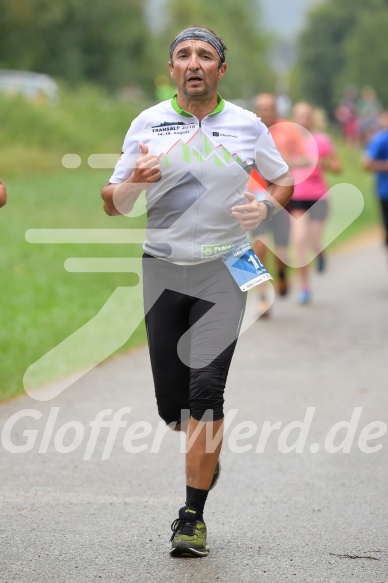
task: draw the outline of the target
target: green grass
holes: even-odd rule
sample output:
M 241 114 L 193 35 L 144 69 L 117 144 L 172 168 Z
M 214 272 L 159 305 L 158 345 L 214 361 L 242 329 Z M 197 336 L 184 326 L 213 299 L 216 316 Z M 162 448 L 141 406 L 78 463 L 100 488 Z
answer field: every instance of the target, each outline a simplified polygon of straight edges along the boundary
M 0 95 L 1 132 L 0 137 L 1 163 L 1 172 L 6 171 L 7 175 L 19 176 L 23 174 L 55 172 L 62 170 L 62 155 L 69 153 L 75 153 L 81 156 L 83 163 L 87 165 L 87 157 L 93 153 L 119 153 L 126 132 L 132 120 L 139 112 L 151 104 L 124 102 L 120 102 L 92 87 L 86 86 L 75 91 L 62 87 L 59 104 L 55 105 L 44 103 L 29 102 L 22 98 L 9 98 Z
M 105 172 L 89 170 L 65 171 L 47 176 L 33 175 L 30 179 L 14 178 L 6 180 L 10 198 L 0 214 L 1 248 L 0 264 L 2 297 L 0 343 L 2 362 L 0 373 L 0 397 L 4 399 L 23 391 L 23 375 L 26 368 L 96 315 L 117 286 L 133 286 L 135 293 L 133 300 L 133 316 L 137 318 L 141 305 L 140 287 L 136 286 L 138 278 L 129 273 L 69 273 L 64 268 L 64 261 L 69 257 L 139 257 L 141 252 L 140 245 L 94 244 L 30 244 L 25 239 L 25 232 L 30 229 L 79 229 L 90 228 L 107 229 L 137 227 L 142 225 L 139 220 L 122 217 L 108 217 L 103 213 L 99 190 L 109 176 Z M 66 364 L 55 371 L 48 369 L 41 379 L 42 385 L 58 376 L 64 376 L 87 365 L 91 349 L 97 350 L 95 344 L 99 338 L 91 338 Z M 144 330 L 142 324 L 131 339 L 131 346 L 144 341 Z M 104 343 L 104 333 L 99 339 Z
M 327 249 L 333 250 L 346 241 L 359 234 L 369 228 L 376 226 L 379 222 L 379 209 L 374 192 L 374 179 L 373 175 L 363 170 L 361 166 L 362 154 L 359 150 L 351 149 L 344 145 L 342 141 L 334 137 L 335 145 L 338 155 L 342 162 L 343 170 L 341 174 L 335 175 L 327 175 L 329 185 L 333 186 L 340 183 L 345 183 L 353 185 L 359 189 L 364 199 L 364 207 L 361 215 L 344 230 Z M 345 213 L 347 209 L 341 202 L 340 196 L 336 200 L 332 201 L 330 218 L 328 222 L 327 232 L 330 233 L 336 220 L 336 216 L 341 213 Z M 346 204 L 352 204 L 352 197 L 346 197 Z M 344 191 L 346 196 L 346 187 Z
M 85 87 L 75 92 L 62 88 L 60 103 L 56 106 L 29 102 L 21 98 L 0 97 L 0 112 L 2 123 L 0 138 L 0 175 L 6 184 L 8 192 L 8 203 L 0 212 L 0 264 L 2 299 L 0 318 L 0 401 L 23 392 L 23 376 L 26 369 L 96 315 L 118 286 L 133 288 L 132 302 L 129 317 L 137 318 L 141 308 L 140 286 L 135 286 L 139 278 L 130 273 L 68 273 L 63 266 L 67 257 L 140 257 L 141 249 L 139 245 L 52 244 L 32 245 L 25 240 L 25 232 L 30 229 L 82 229 L 89 228 L 98 229 L 140 227 L 144 224 L 141 220 L 123 217 L 111 218 L 104 214 L 99 193 L 103 184 L 109 179 L 111 171 L 90 169 L 86 161 L 91 153 L 118 153 L 131 120 L 148 104 L 122 103 L 91 87 Z M 36 379 L 43 384 L 85 367 L 108 333 L 89 338 L 82 347 L 63 362 L 56 361 L 56 367 L 44 367 Z M 62 168 L 62 156 L 68 153 L 77 153 L 83 162 L 78 169 L 70 170 Z M 131 338 L 130 346 L 143 342 L 146 334 L 141 323 Z
M 131 328 L 131 321 L 139 322 L 141 318 L 141 292 L 137 277 L 130 273 L 69 273 L 63 266 L 68 257 L 140 257 L 140 245 L 96 244 L 31 244 L 26 241 L 25 232 L 31 229 L 121 229 L 143 227 L 142 218 L 108 217 L 103 213 L 99 192 L 102 186 L 109 178 L 110 170 L 93 170 L 86 165 L 89 153 L 118 152 L 131 119 L 146 105 L 118 103 L 98 92 L 85 88 L 74 96 L 64 90 L 60 105 L 55 107 L 31 104 L 21 100 L 0 100 L 0 112 L 5 121 L 0 138 L 0 174 L 8 189 L 8 203 L 0 212 L 0 264 L 2 299 L 0 317 L 0 401 L 24 392 L 23 375 L 30 366 L 96 316 L 118 286 L 130 290 L 130 305 L 123 309 L 122 319 L 117 311 L 113 325 L 107 319 L 80 345 L 75 343 L 73 351 L 58 354 L 53 361 L 36 372 L 35 383 L 41 385 L 83 368 L 110 342 L 110 334 L 117 329 L 124 338 L 126 327 Z M 364 194 L 365 206 L 363 213 L 337 240 L 332 247 L 376 224 L 378 213 L 373 194 L 372 177 L 361 170 L 359 153 L 347 150 L 338 143 L 339 153 L 344 165 L 343 175 L 329 178 L 331 183 L 346 182 L 356 185 Z M 130 339 L 114 350 L 124 351 L 145 341 L 144 325 L 140 322 Z M 70 152 L 79 154 L 83 162 L 79 169 L 67 170 L 61 166 L 62 156 Z

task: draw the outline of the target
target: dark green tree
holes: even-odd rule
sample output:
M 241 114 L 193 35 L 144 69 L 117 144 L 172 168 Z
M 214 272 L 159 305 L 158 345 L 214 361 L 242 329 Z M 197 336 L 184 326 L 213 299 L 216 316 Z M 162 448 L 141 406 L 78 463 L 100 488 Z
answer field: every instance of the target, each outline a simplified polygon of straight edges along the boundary
M 388 6 L 378 10 L 372 11 L 365 15 L 363 19 L 359 21 L 352 35 L 350 35 L 345 44 L 345 62 L 342 80 L 352 82 L 361 87 L 364 85 L 370 85 L 374 87 L 380 100 L 388 107 L 388 83 L 387 79 L 388 65 L 388 52 L 386 46 L 386 39 L 388 28 Z
M 0 67 L 32 70 L 48 73 L 72 83 L 84 81 L 92 81 L 113 89 L 128 82 L 134 82 L 150 89 L 152 82 L 147 46 L 150 33 L 145 20 L 143 0 L 97 0 L 80 2 L 76 0 L 0 0 Z

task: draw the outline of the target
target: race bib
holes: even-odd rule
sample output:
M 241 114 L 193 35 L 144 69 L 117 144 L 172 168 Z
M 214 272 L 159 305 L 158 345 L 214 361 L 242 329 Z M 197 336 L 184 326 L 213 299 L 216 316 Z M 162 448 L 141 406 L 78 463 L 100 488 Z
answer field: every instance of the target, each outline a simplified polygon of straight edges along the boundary
M 236 245 L 223 256 L 223 262 L 242 291 L 247 291 L 253 287 L 269 280 L 273 279 L 272 277 L 260 261 L 254 252 L 249 241 Z

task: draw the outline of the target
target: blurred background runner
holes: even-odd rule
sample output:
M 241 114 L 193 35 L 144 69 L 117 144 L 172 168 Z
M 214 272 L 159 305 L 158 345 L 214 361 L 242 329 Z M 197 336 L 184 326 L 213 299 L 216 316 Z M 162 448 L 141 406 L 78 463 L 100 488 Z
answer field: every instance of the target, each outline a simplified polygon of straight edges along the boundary
M 325 259 L 322 249 L 322 235 L 325 222 L 328 215 L 328 203 L 327 196 L 328 186 L 324 176 L 325 171 L 337 173 L 342 172 L 341 164 L 336 154 L 330 137 L 325 133 L 316 131 L 312 106 L 305 102 L 298 102 L 293 109 L 293 118 L 294 122 L 308 131 L 305 138 L 305 150 L 311 159 L 310 166 L 292 168 L 295 184 L 294 193 L 289 205 L 292 217 L 296 220 L 291 221 L 291 236 L 297 264 L 299 266 L 298 273 L 300 283 L 299 304 L 309 303 L 311 299 L 311 291 L 309 279 L 309 260 L 308 253 L 311 248 L 318 255 L 317 262 L 318 271 L 323 271 L 325 266 Z
M 359 127 L 361 144 L 366 145 L 374 134 L 379 128 L 379 114 L 381 113 L 382 107 L 380 102 L 377 97 L 376 92 L 373 87 L 366 85 L 361 88 L 360 97 L 357 103 L 357 107 L 359 116 Z
M 385 242 L 388 247 L 388 110 L 384 110 L 379 117 L 379 127 L 381 128 L 373 137 L 366 148 L 364 164 L 365 169 L 375 172 L 376 178 L 376 192 L 380 205 L 382 219 L 385 230 Z
M 302 135 L 295 124 L 287 120 L 279 118 L 277 105 L 278 103 L 276 95 L 271 93 L 261 93 L 256 96 L 255 103 L 255 112 L 268 128 L 281 155 L 291 169 L 296 164 L 306 164 L 306 159 Z M 288 291 L 288 283 L 286 270 L 287 266 L 287 249 L 289 242 L 290 225 L 289 214 L 289 207 L 285 206 L 285 210 L 281 210 L 274 215 L 271 221 L 262 223 L 251 233 L 254 251 L 263 264 L 267 264 L 267 248 L 268 236 L 272 236 L 275 247 L 275 252 L 276 286 L 279 296 L 285 296 Z M 253 169 L 248 183 L 248 190 L 256 195 L 257 199 L 265 199 L 268 186 L 266 182 L 255 169 Z M 259 309 L 261 316 L 269 316 L 269 304 L 265 287 L 269 285 L 263 282 L 260 286 L 259 295 Z

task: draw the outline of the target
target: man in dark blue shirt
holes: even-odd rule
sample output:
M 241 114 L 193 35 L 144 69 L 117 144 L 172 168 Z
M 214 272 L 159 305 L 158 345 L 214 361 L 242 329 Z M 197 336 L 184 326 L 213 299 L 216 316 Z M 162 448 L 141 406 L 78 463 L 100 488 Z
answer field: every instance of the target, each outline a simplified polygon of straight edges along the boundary
M 384 110 L 380 115 L 379 119 L 381 130 L 374 135 L 368 144 L 365 151 L 364 168 L 375 172 L 376 176 L 376 191 L 380 202 L 383 222 L 385 229 L 385 242 L 388 247 L 388 110 Z

